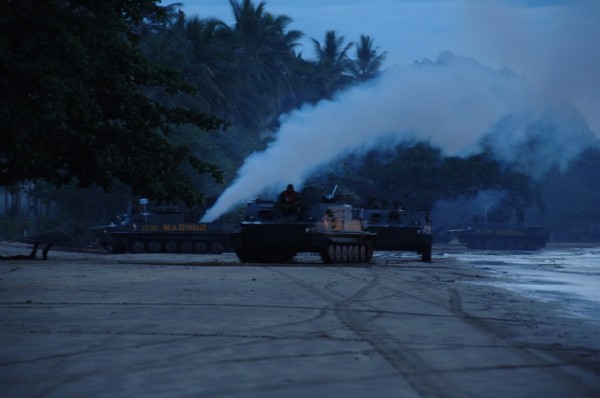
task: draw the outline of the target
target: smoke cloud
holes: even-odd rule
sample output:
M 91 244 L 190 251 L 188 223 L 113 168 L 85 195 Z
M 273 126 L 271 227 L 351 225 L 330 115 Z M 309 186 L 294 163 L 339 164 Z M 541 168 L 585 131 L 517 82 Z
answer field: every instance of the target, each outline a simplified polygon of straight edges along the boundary
M 537 178 L 554 166 L 564 167 L 584 149 L 597 140 L 580 115 L 572 108 L 555 103 L 508 69 L 496 69 L 482 65 L 473 59 L 442 52 L 435 62 L 426 60 L 406 67 L 397 67 L 386 71 L 374 82 L 350 89 L 331 101 L 324 101 L 313 107 L 306 107 L 285 116 L 274 140 L 264 152 L 254 154 L 247 158 L 234 181 L 202 218 L 202 222 L 210 222 L 247 200 L 256 197 L 267 190 L 282 190 L 289 182 L 298 186 L 317 169 L 349 153 L 366 151 L 375 148 L 383 142 L 387 145 L 412 140 L 428 141 L 431 145 L 441 148 L 447 156 L 466 156 L 481 152 L 483 142 L 499 159 L 520 166 L 521 170 Z

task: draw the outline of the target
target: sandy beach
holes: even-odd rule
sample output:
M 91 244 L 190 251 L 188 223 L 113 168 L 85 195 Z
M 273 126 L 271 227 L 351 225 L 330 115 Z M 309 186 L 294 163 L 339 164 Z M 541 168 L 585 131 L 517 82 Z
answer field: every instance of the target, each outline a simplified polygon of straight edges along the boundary
M 296 263 L 261 266 L 240 264 L 233 254 L 213 255 L 116 255 L 99 252 L 73 252 L 51 251 L 48 260 L 0 260 L 0 386 L 4 397 L 274 397 L 597 397 L 600 392 L 600 326 L 561 315 L 555 303 L 541 303 L 485 283 L 492 276 L 471 264 L 454 259 L 436 258 L 435 246 L 433 263 L 421 263 L 417 258 L 377 256 L 371 263 L 351 266 L 324 266 L 316 256 L 300 256 Z M 0 254 L 26 254 L 31 246 L 10 242 L 0 242 Z

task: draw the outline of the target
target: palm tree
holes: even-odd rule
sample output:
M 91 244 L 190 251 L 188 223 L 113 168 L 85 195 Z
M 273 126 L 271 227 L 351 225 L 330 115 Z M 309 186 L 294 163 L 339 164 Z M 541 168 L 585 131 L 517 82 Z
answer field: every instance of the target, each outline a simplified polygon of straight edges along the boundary
M 386 52 L 377 55 L 378 47 L 374 47 L 373 40 L 369 35 L 361 35 L 359 42 L 356 47 L 356 58 L 353 63 L 353 74 L 357 80 L 364 81 L 373 78 L 378 74 L 387 54 Z
M 172 5 L 164 8 L 167 13 L 162 19 L 153 19 L 148 17 L 146 22 L 140 26 L 141 38 L 139 47 L 146 58 L 161 67 L 176 71 L 185 75 L 184 71 L 189 69 L 189 47 L 187 42 L 180 31 L 184 21 L 184 15 L 181 13 L 176 13 Z M 178 97 L 172 95 L 163 87 L 151 87 L 146 90 L 146 95 L 156 101 L 168 106 L 177 106 Z
M 293 49 L 299 45 L 298 40 L 304 35 L 298 30 L 286 30 L 292 19 L 284 15 L 275 16 L 265 11 L 265 3 L 261 2 L 256 6 L 249 0 L 238 1 L 230 0 L 235 20 L 233 30 L 235 37 L 233 52 L 239 67 L 236 88 L 237 94 L 236 103 L 240 105 L 240 115 L 246 122 L 258 128 L 277 119 L 283 108 L 283 99 L 288 97 L 292 91 L 292 87 L 290 83 L 295 57 Z M 260 115 L 264 115 L 266 119 L 256 120 Z
M 334 31 L 327 31 L 322 45 L 318 40 L 311 38 L 317 58 L 316 75 L 313 83 L 317 85 L 317 91 L 325 98 L 330 98 L 333 93 L 346 86 L 351 82 L 351 62 L 348 56 L 348 53 L 354 45 L 354 43 L 344 44 L 344 37 L 339 35 Z
M 184 32 L 185 37 L 191 48 L 191 58 L 189 70 L 185 72 L 186 77 L 197 89 L 199 94 L 197 98 L 201 105 L 206 108 L 208 112 L 223 117 L 227 116 L 227 105 L 228 101 L 223 86 L 227 84 L 229 77 L 223 78 L 231 68 L 231 53 L 230 48 L 231 36 L 229 27 L 221 21 L 213 18 L 201 19 L 195 17 L 186 21 Z

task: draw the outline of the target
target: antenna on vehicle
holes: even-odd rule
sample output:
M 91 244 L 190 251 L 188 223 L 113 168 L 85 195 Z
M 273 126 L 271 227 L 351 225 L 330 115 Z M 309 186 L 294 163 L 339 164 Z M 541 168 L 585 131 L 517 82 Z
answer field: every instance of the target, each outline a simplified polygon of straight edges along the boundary
M 326 200 L 333 200 L 335 197 L 335 193 L 338 187 L 337 183 L 331 193 L 325 196 Z

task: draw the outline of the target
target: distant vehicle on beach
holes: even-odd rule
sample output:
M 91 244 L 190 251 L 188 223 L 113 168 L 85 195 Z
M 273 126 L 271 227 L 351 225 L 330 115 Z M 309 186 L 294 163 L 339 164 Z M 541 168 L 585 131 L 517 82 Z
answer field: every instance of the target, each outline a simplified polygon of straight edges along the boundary
M 549 231 L 540 226 L 515 226 L 504 223 L 494 223 L 485 222 L 474 224 L 466 228 L 460 229 L 454 229 L 450 231 L 451 235 L 464 245 L 470 249 L 499 250 L 537 250 L 543 248 L 546 244 L 550 237 Z

